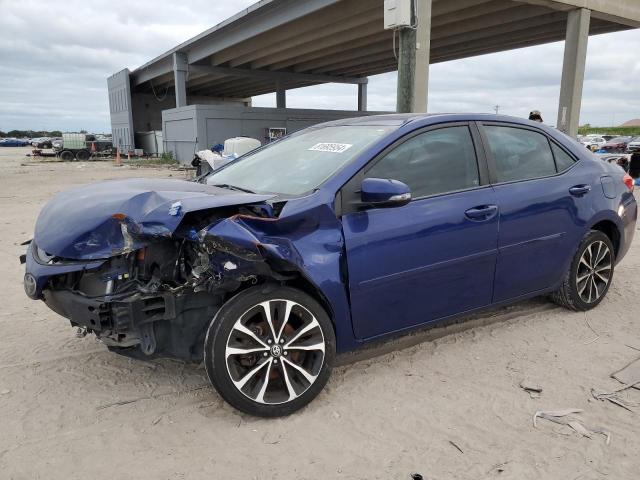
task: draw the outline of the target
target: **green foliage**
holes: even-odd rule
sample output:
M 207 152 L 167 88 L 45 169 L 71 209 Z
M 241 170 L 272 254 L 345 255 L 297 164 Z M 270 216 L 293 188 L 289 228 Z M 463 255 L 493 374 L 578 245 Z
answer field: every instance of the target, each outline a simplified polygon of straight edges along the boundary
M 174 163 L 178 163 L 176 159 L 174 159 L 173 154 L 174 153 L 170 151 L 168 152 L 164 152 L 159 159 L 162 163 L 166 163 L 170 164 Z
M 579 128 L 579 134 L 582 135 L 592 134 L 629 136 L 634 137 L 640 136 L 640 127 L 592 127 L 589 125 L 584 125 Z
M 22 130 L 13 130 L 6 132 L 0 131 L 0 138 L 28 138 L 51 137 L 62 137 L 62 132 L 57 130 L 53 131 L 44 131 Z
M 143 166 L 176 166 L 180 164 L 173 156 L 173 152 L 165 152 L 159 157 L 137 158 L 132 158 L 129 161 L 125 160 L 125 164 L 126 163 L 130 165 Z

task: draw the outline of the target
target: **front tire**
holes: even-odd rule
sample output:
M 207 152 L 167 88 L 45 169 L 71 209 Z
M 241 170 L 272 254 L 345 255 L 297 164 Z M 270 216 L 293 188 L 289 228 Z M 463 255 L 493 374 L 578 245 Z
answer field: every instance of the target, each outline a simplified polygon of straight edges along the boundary
M 608 236 L 599 231 L 591 230 L 584 237 L 577 251 L 560 287 L 552 296 L 553 300 L 560 305 L 576 311 L 587 311 L 597 306 L 605 297 L 612 282 L 615 265 L 615 251 L 612 243 Z
M 288 287 L 263 285 L 250 288 L 238 294 L 222 306 L 208 328 L 204 349 L 204 363 L 210 381 L 224 400 L 237 409 L 251 415 L 263 417 L 275 417 L 288 415 L 304 407 L 318 395 L 328 381 L 335 356 L 335 335 L 332 324 L 326 312 L 317 301 L 304 292 Z

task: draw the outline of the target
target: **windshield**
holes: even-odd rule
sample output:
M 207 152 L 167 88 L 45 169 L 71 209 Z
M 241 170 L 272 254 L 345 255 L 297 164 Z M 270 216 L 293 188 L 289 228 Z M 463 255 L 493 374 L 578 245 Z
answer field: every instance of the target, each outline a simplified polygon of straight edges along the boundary
M 397 127 L 366 125 L 368 126 L 331 126 L 315 128 L 294 134 L 246 156 L 207 177 L 206 183 L 210 185 L 222 185 L 258 193 L 271 193 L 294 196 L 314 190 L 335 173 L 369 146 Z

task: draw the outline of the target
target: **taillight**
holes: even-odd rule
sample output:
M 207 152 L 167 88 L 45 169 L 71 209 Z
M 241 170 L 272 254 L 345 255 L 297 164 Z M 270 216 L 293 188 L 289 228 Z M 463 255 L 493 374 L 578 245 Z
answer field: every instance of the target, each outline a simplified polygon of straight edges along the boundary
M 631 175 L 625 174 L 623 178 L 623 181 L 624 183 L 627 187 L 630 192 L 633 192 L 634 190 L 634 179 L 630 176 Z

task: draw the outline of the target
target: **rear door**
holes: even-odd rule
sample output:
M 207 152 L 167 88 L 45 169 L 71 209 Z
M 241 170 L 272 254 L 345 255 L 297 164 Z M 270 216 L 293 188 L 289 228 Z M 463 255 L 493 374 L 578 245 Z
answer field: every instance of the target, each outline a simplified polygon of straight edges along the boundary
M 579 217 L 579 212 L 589 199 L 592 187 L 589 176 L 580 174 L 578 169 L 574 169 L 575 158 L 543 132 L 533 128 L 510 124 L 485 123 L 482 128 L 491 178 L 500 212 L 499 221 L 498 252 L 493 300 L 499 302 L 512 299 L 551 287 L 559 281 L 574 253 L 583 231 L 584 226 Z
M 407 328 L 487 305 L 491 302 L 497 247 L 498 219 L 495 195 L 488 183 L 488 176 L 483 157 L 479 167 L 476 146 L 480 143 L 476 126 L 464 123 L 416 132 L 404 138 L 381 154 L 343 188 L 342 195 L 343 214 L 342 219 L 345 240 L 353 324 L 356 337 L 363 339 Z M 411 187 L 413 200 L 403 207 L 358 209 L 360 183 L 365 178 L 388 178 L 402 181 Z

